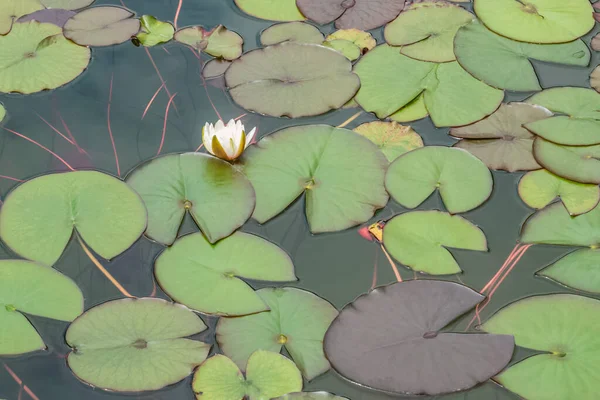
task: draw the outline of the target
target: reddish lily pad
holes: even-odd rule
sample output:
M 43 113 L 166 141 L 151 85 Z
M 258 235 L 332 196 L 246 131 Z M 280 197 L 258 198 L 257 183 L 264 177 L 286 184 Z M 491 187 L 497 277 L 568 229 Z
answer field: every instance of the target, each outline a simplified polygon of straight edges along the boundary
M 444 332 L 440 331 L 452 321 L 480 303 L 485 297 L 465 286 L 452 282 L 429 280 L 413 280 L 378 288 L 361 296 L 342 310 L 325 335 L 325 351 L 334 369 L 344 377 L 358 384 L 387 392 L 412 395 L 437 395 L 468 389 L 494 376 L 507 365 L 513 355 L 514 341 L 513 336 Z
M 260 39 L 262 46 L 268 46 L 284 42 L 294 42 L 305 43 L 322 44 L 324 40 L 323 34 L 314 26 L 310 24 L 302 22 L 289 22 L 285 23 L 276 24 L 266 29 L 261 34 Z
M 47 9 L 56 9 L 75 10 L 84 8 L 90 6 L 96 0 L 39 0 Z
M 18 22 L 25 22 L 33 20 L 37 21 L 41 23 L 50 23 L 62 28 L 68 20 L 76 14 L 76 12 L 71 10 L 59 9 L 52 8 L 50 9 L 45 9 L 37 11 L 19 18 Z
M 64 36 L 78 44 L 86 46 L 109 46 L 125 42 L 140 31 L 140 20 L 133 18 L 135 14 L 131 11 L 125 8 L 113 6 L 104 6 L 100 7 L 95 7 L 84 10 L 74 16 L 65 23 L 63 30 Z

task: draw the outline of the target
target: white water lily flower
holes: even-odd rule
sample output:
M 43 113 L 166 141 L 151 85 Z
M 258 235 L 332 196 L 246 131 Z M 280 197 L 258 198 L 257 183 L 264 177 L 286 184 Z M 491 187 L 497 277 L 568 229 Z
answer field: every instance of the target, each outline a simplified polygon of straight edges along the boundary
M 206 123 L 202 132 L 202 140 L 204 145 L 209 152 L 215 156 L 224 160 L 231 161 L 237 159 L 250 144 L 256 132 L 256 128 L 254 128 L 247 134 L 245 133 L 244 126 L 240 121 L 235 121 L 232 119 L 225 125 L 221 119 L 215 125 Z

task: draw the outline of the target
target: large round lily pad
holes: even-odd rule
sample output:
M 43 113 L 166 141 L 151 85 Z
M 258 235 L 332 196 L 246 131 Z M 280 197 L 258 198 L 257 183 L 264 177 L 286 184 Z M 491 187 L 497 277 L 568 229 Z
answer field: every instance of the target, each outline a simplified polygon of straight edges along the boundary
M 66 342 L 74 349 L 68 356 L 67 362 L 74 374 L 83 381 L 97 388 L 125 392 L 135 392 L 156 390 L 179 381 L 189 375 L 193 369 L 205 360 L 211 346 L 202 342 L 184 338 L 206 330 L 206 326 L 199 317 L 185 307 L 161 299 L 151 298 L 133 298 L 110 301 L 90 309 L 72 323 L 66 333 Z
M 572 0 L 568 1 L 560 0 L 474 0 L 474 11 L 482 22 L 491 30 L 501 35 L 517 41 L 536 43 L 562 43 L 572 41 L 584 35 L 594 27 L 593 8 L 588 0 Z
M 324 392 L 298 392 L 296 393 L 292 393 L 284 395 L 273 400 L 349 400 L 346 398 L 334 395 L 330 393 Z
M 562 44 L 535 44 L 518 42 L 496 34 L 477 21 L 473 22 L 459 29 L 454 40 L 454 51 L 457 60 L 461 66 L 475 77 L 496 88 L 518 91 L 535 91 L 541 89 L 536 73 L 529 59 L 559 64 L 581 66 L 588 66 L 590 59 L 590 51 L 584 42 L 580 40 Z
M 44 349 L 45 345 L 37 331 L 22 313 L 64 321 L 72 321 L 83 312 L 84 299 L 80 290 L 72 280 L 53 269 L 32 262 L 19 260 L 1 260 L 0 265 L 0 355 L 16 355 Z
M 305 43 L 322 44 L 324 40 L 324 36 L 317 27 L 307 23 L 301 22 L 288 22 L 284 23 L 276 24 L 266 29 L 261 33 L 260 38 L 261 44 L 264 46 L 268 46 L 284 42 L 294 42 Z
M 519 182 L 518 191 L 520 198 L 529 206 L 536 209 L 543 208 L 552 202 L 557 198 L 561 200 L 571 215 L 577 215 L 585 213 L 596 207 L 600 199 L 600 188 L 595 184 L 584 184 L 567 180 L 542 169 L 537 171 L 530 172 L 523 176 Z
M 140 194 L 148 210 L 148 228 L 145 234 L 152 239 L 169 246 L 174 242 L 185 214 L 189 213 L 211 243 L 230 235 L 250 217 L 254 208 L 255 197 L 253 188 L 247 179 L 227 162 L 205 154 L 197 153 L 183 153 L 166 155 L 150 161 L 137 168 L 126 178 L 127 182 Z
M 389 198 L 384 187 L 384 177 L 388 162 L 384 155 L 371 141 L 349 130 L 323 125 L 308 125 L 287 128 L 262 138 L 256 146 L 249 147 L 240 160 L 242 169 L 256 190 L 256 206 L 253 216 L 259 223 L 264 223 L 280 213 L 304 192 L 306 200 L 306 215 L 311 232 L 316 233 L 338 231 L 360 224 L 370 219 L 376 210 L 385 206 Z
M 484 232 L 479 228 L 464 218 L 437 211 L 415 211 L 399 215 L 391 219 L 384 227 L 383 242 L 386 248 L 393 257 L 406 266 L 418 271 L 434 275 L 454 274 L 462 271 L 447 248 L 452 248 L 479 251 L 488 251 L 487 242 Z
M 264 288 L 256 292 L 266 304 L 270 311 L 241 317 L 229 318 L 221 318 L 217 324 L 216 337 L 220 349 L 243 370 L 251 354 L 260 349 L 278 352 L 284 346 L 306 378 L 310 380 L 330 369 L 330 365 L 323 353 L 323 338 L 331 322 L 338 314 L 337 310 L 328 302 L 309 292 L 293 288 Z
M 414 208 L 418 206 L 430 196 L 434 191 L 438 190 L 446 208 L 451 213 L 465 212 L 477 207 L 487 200 L 491 194 L 493 186 L 492 174 L 483 162 L 465 150 L 438 146 L 428 146 L 407 153 L 397 159 L 390 166 L 387 172 L 385 182 L 387 190 L 393 199 L 405 207 Z
M 436 126 L 459 126 L 469 124 L 479 120 L 494 112 L 503 100 L 503 91 L 493 88 L 474 78 L 456 62 L 441 63 L 439 64 L 415 60 L 400 53 L 399 49 L 386 45 L 380 45 L 365 55 L 355 66 L 354 71 L 360 77 L 361 87 L 356 96 L 356 100 L 366 111 L 373 112 L 380 118 L 385 118 L 398 111 L 423 93 L 425 106 Z
M 44 7 L 39 0 L 0 0 L 0 35 L 5 35 L 10 32 L 14 22 L 20 17 L 34 12 L 40 10 L 44 9 Z
M 537 275 L 549 278 L 561 284 L 571 288 L 596 294 L 600 294 L 600 252 L 597 248 L 577 249 L 557 261 L 537 272 Z
M 514 336 L 517 345 L 539 351 L 544 353 L 532 356 L 512 366 L 493 379 L 523 398 L 534 400 L 554 399 L 558 400 L 585 399 L 595 399 L 600 388 L 600 384 L 595 367 L 600 361 L 600 327 L 597 322 L 597 317 L 600 312 L 600 302 L 594 299 L 567 294 L 550 295 L 530 297 L 513 303 L 501 310 L 481 326 L 485 331 L 495 334 L 509 334 Z
M 521 103 L 502 104 L 496 112 L 480 121 L 470 125 L 450 129 L 450 135 L 464 139 L 457 142 L 454 146 L 468 151 L 480 159 L 491 169 L 512 172 L 520 170 L 532 170 L 540 168 L 532 153 L 534 135 L 521 125 L 548 117 L 553 114 L 544 107 Z
M 342 310 L 325 335 L 325 351 L 334 369 L 349 380 L 371 388 L 400 394 L 421 395 L 436 395 L 468 389 L 494 376 L 506 366 L 512 357 L 515 339 L 507 335 L 472 334 L 441 332 L 444 327 L 482 301 L 485 297 L 465 286 L 451 282 L 428 280 L 413 280 L 378 288 L 361 296 Z
M 402 46 L 399 52 L 410 57 L 424 61 L 441 62 L 452 61 L 456 59 L 453 49 L 454 36 L 459 28 L 473 20 L 475 16 L 460 6 L 443 1 L 435 0 L 412 3 L 393 21 L 386 26 L 384 33 L 386 42 L 393 46 Z
M 16 20 L 19 22 L 26 22 L 34 20 L 43 23 L 50 23 L 62 28 L 68 20 L 77 13 L 74 11 L 62 9 L 55 9 L 51 8 L 49 9 L 43 9 L 24 16 Z
M 125 183 L 114 177 L 95 171 L 78 171 L 44 175 L 25 182 L 9 193 L 0 212 L 0 237 L 11 249 L 22 257 L 52 266 L 58 260 L 70 239 L 74 230 L 97 254 L 106 259 L 111 259 L 128 249 L 142 234 L 146 226 L 147 213 L 141 198 Z
M 555 203 L 535 213 L 527 219 L 522 228 L 520 241 L 523 243 L 540 244 L 548 244 L 574 246 L 583 246 L 596 247 L 600 241 L 600 206 L 597 206 L 587 213 L 573 217 L 569 213 L 562 203 Z
M 369 0 L 295 0 L 300 11 L 308 18 L 320 24 L 327 24 L 334 21 L 336 29 L 347 29 L 354 28 L 366 31 L 377 28 L 387 23 L 395 18 L 403 9 L 405 4 L 405 0 L 379 0 L 375 1 Z
M 71 81 L 80 75 L 86 68 L 90 60 L 91 53 L 88 48 L 76 45 L 63 37 L 61 28 L 53 24 L 32 21 L 23 23 L 14 23 L 10 32 L 6 35 L 0 37 L 0 93 L 16 92 L 27 94 L 38 92 L 47 89 L 54 89 Z
M 352 72 L 352 65 L 348 59 L 336 51 L 320 45 L 295 43 L 289 42 L 251 51 L 232 63 L 225 75 L 227 85 L 233 100 L 245 109 L 267 115 L 279 117 L 286 116 L 293 118 L 322 114 L 332 109 L 340 108 L 355 95 L 360 85 L 359 77 Z
M 214 57 L 218 57 L 227 60 L 233 60 L 241 56 L 244 41 L 242 37 L 235 32 L 229 30 L 221 24 L 211 30 L 206 30 L 201 26 L 194 26 L 181 29 L 175 33 L 174 38 L 177 41 L 189 45 Z
M 86 46 L 109 46 L 125 42 L 140 31 L 140 21 L 134 18 L 134 13 L 127 9 L 114 6 L 103 6 L 101 7 L 95 7 L 84 10 L 72 17 L 64 26 L 63 31 L 65 36 L 76 43 Z
M 355 132 L 369 139 L 378 146 L 390 162 L 394 161 L 398 157 L 408 152 L 418 148 L 423 147 L 423 142 L 421 136 L 417 133 L 409 126 L 403 126 L 395 122 L 372 121 L 361 125 L 354 129 Z
M 204 313 L 222 315 L 245 315 L 268 310 L 268 306 L 254 290 L 240 278 L 263 281 L 287 282 L 296 280 L 293 263 L 288 255 L 280 248 L 268 241 L 257 236 L 241 232 L 237 232 L 212 246 L 201 233 L 187 235 L 177 241 L 157 258 L 155 265 L 155 276 L 162 289 L 173 299 L 191 308 Z
M 296 0 L 234 0 L 236 5 L 245 13 L 258 18 L 277 21 L 301 21 L 306 19 L 296 6 Z
M 91 5 L 96 0 L 39 0 L 46 8 L 51 9 L 56 9 L 75 10 L 87 7 Z
M 559 176 L 578 182 L 600 184 L 600 145 L 584 146 L 564 146 L 549 142 L 539 137 L 534 140 L 533 153 L 536 160 L 541 166 Z
M 527 124 L 526 128 L 545 139 L 559 144 L 570 145 L 585 145 L 600 144 L 600 94 L 593 90 L 586 88 L 560 87 L 548 89 L 529 98 L 528 103 L 541 105 L 556 113 L 561 114 L 550 119 L 541 121 L 537 121 Z
M 272 399 L 291 392 L 299 392 L 302 388 L 303 384 L 300 372 L 292 361 L 277 353 L 259 350 L 252 354 L 248 361 L 245 377 L 233 361 L 222 355 L 216 355 L 210 358 L 201 365 L 195 373 L 192 387 L 199 400 L 239 400 L 247 398 L 249 400 L 263 400 Z

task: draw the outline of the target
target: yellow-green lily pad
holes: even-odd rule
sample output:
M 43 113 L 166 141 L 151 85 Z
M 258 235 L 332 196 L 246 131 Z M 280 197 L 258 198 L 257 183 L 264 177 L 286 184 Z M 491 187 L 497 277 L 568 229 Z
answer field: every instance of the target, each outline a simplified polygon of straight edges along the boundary
M 341 29 L 334 32 L 328 35 L 325 40 L 330 41 L 334 40 L 341 39 L 353 42 L 357 46 L 361 49 L 361 53 L 363 54 L 371 50 L 376 47 L 377 43 L 376 41 L 370 33 L 365 31 L 353 28 L 348 29 Z
M 343 54 L 347 58 L 351 61 L 358 59 L 361 55 L 361 49 L 357 45 L 350 41 L 342 39 L 333 39 L 335 40 L 324 41 L 323 46 L 331 48 Z
M 303 22 L 286 22 L 273 25 L 262 32 L 260 36 L 260 41 L 263 46 L 268 46 L 284 42 L 294 42 L 305 43 L 322 44 L 324 40 L 324 36 L 316 26 Z
M 429 113 L 425 105 L 424 96 L 424 91 L 421 94 L 393 114 L 388 117 L 392 120 L 401 123 L 415 121 L 427 117 Z
M 538 137 L 534 140 L 533 153 L 536 160 L 541 166 L 557 175 L 570 180 L 583 183 L 587 183 L 600 184 L 600 145 L 582 146 L 563 146 Z
M 237 59 L 241 56 L 244 41 L 242 37 L 235 32 L 229 30 L 222 25 L 221 24 L 209 31 L 205 30 L 202 26 L 196 26 L 179 29 L 175 34 L 173 38 L 177 41 L 191 46 L 212 56 L 229 60 Z
M 394 122 L 373 121 L 361 125 L 354 129 L 355 132 L 369 139 L 378 146 L 390 162 L 394 161 L 398 157 L 410 151 L 424 146 L 421 136 L 409 126 L 404 126 Z
M 0 35 L 5 35 L 10 32 L 14 22 L 20 17 L 45 8 L 43 4 L 38 0 L 0 0 Z
M 168 42 L 174 38 L 175 29 L 170 22 L 161 21 L 150 15 L 144 15 L 140 18 L 141 26 L 141 32 L 136 35 L 136 38 L 139 43 L 146 47 L 151 47 L 160 44 Z
M 550 265 L 537 272 L 536 275 L 545 277 L 555 281 L 567 287 L 578 290 L 596 294 L 600 294 L 600 250 L 590 248 L 586 248 L 573 251 Z
M 235 0 L 235 4 L 244 12 L 247 14 L 257 18 L 276 21 L 302 21 L 306 19 L 297 7 L 295 0 Z

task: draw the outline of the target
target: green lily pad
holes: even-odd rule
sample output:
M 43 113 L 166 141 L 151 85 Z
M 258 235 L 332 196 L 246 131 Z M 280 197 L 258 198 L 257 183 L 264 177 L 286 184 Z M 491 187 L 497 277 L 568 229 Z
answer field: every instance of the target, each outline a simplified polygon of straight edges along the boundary
M 90 6 L 96 0 L 40 0 L 41 3 L 47 8 L 59 9 L 72 10 L 76 10 L 84 8 Z
M 600 242 L 600 207 L 598 206 L 587 213 L 572 217 L 562 203 L 555 203 L 535 213 L 527 219 L 522 228 L 520 241 L 523 243 L 536 244 L 546 244 L 576 246 L 587 246 L 595 248 Z
M 462 7 L 443 1 L 434 0 L 414 3 L 409 6 L 393 21 L 386 26 L 384 36 L 387 43 L 393 46 L 401 46 L 400 53 L 419 60 L 437 62 L 448 62 L 456 59 L 453 49 L 454 36 L 460 27 L 473 20 L 475 16 Z
M 16 22 L 26 22 L 34 20 L 43 23 L 50 23 L 62 28 L 69 19 L 77 14 L 75 11 L 53 8 L 49 8 L 47 9 L 43 9 L 21 17 Z
M 481 160 L 464 150 L 460 149 L 436 146 L 428 146 L 405 154 L 394 161 L 390 166 L 386 175 L 386 188 L 393 199 L 405 207 L 414 208 L 418 206 L 430 196 L 437 188 L 445 206 L 450 213 L 459 213 L 468 211 L 477 207 L 487 200 L 491 194 L 493 186 L 492 176 L 489 170 Z
M 327 41 L 331 41 L 340 39 L 350 41 L 360 48 L 361 52 L 363 54 L 371 50 L 376 47 L 377 43 L 373 36 L 368 32 L 353 28 L 348 29 L 341 29 L 334 32 L 328 35 L 325 40 Z
M 233 100 L 245 109 L 267 115 L 279 117 L 286 116 L 293 118 L 318 115 L 341 107 L 355 95 L 360 85 L 359 77 L 352 72 L 352 63 L 338 52 L 319 45 L 287 42 L 249 52 L 233 62 L 225 74 L 226 82 Z
M 347 58 L 352 61 L 356 60 L 356 59 L 360 58 L 361 54 L 361 49 L 356 45 L 352 42 L 347 40 L 341 39 L 333 39 L 335 40 L 325 41 L 322 45 L 326 47 L 331 48 L 343 54 Z
M 0 35 L 5 35 L 10 32 L 14 22 L 22 16 L 44 9 L 44 7 L 39 0 L 0 0 Z M 3 44 L 0 48 L 5 46 Z
M 171 298 L 193 309 L 207 314 L 228 315 L 245 315 L 268 310 L 268 306 L 254 290 L 239 278 L 264 281 L 287 282 L 296 280 L 293 263 L 288 255 L 281 249 L 272 243 L 257 236 L 241 232 L 237 232 L 215 244 L 210 244 L 201 233 L 191 234 L 179 239 L 158 257 L 155 264 L 155 277 L 162 288 Z
M 361 125 L 354 129 L 355 132 L 367 138 L 377 145 L 390 162 L 394 161 L 398 157 L 410 151 L 424 146 L 421 136 L 417 133 L 409 126 L 403 126 L 395 122 L 372 121 Z
M 247 14 L 257 18 L 276 21 L 302 21 L 306 19 L 297 7 L 295 0 L 234 0 L 236 5 L 244 12 Z
M 72 280 L 53 269 L 32 262 L 19 260 L 0 260 L 0 355 L 18 355 L 46 348 L 42 339 L 34 327 L 22 313 L 64 321 L 72 321 L 83 312 L 84 302 L 83 295 L 77 286 Z
M 397 122 L 409 122 L 418 120 L 427 117 L 429 113 L 425 105 L 424 96 L 424 91 L 422 93 L 406 105 L 393 114 L 388 117 Z
M 231 64 L 231 61 L 215 58 L 217 59 L 213 59 L 206 63 L 202 71 L 203 77 L 207 79 L 211 79 L 219 77 L 222 77 Z
M 278 352 L 284 346 L 306 379 L 310 380 L 330 369 L 330 365 L 323 353 L 323 338 L 331 322 L 338 314 L 337 310 L 328 302 L 309 292 L 294 288 L 264 288 L 256 292 L 267 305 L 271 311 L 235 318 L 220 318 L 216 328 L 216 339 L 220 348 L 226 356 L 230 357 L 241 369 L 245 368 L 249 358 L 257 349 Z
M 159 44 L 168 42 L 174 38 L 175 29 L 171 23 L 159 20 L 152 16 L 148 15 L 144 15 L 140 19 L 142 31 L 136 35 L 136 37 L 140 44 L 146 47 L 151 47 Z
M 69 353 L 67 360 L 69 366 L 75 375 L 84 382 L 97 388 L 123 392 L 137 392 L 159 389 L 182 380 L 206 359 L 211 346 L 205 343 L 184 338 L 204 331 L 206 327 L 200 318 L 185 307 L 158 298 L 126 298 L 107 302 L 90 309 L 72 323 L 66 333 L 66 341 L 73 351 Z
M 0 123 L 2 123 L 4 119 L 5 118 L 7 113 L 5 108 L 1 102 L 0 104 Z
M 124 8 L 113 6 L 103 6 L 101 7 L 95 7 L 84 10 L 72 17 L 66 22 L 63 28 L 64 36 L 76 43 L 85 46 L 107 46 L 119 44 L 128 41 L 140 31 L 140 21 L 133 17 L 136 15 L 131 11 Z
M 91 53 L 88 48 L 76 45 L 63 37 L 61 28 L 56 25 L 32 21 L 23 23 L 14 23 L 10 32 L 4 36 L 0 36 L 0 87 L 0 91 L 5 93 L 16 92 L 27 94 L 38 92 L 47 89 L 55 89 L 75 79 L 86 69 L 89 62 Z
M 585 213 L 596 207 L 600 200 L 600 188 L 594 184 L 584 184 L 568 180 L 553 174 L 544 169 L 530 172 L 523 176 L 519 182 L 518 191 L 520 198 L 529 206 L 536 209 L 543 208 L 552 202 L 557 198 L 561 200 L 571 215 L 577 215 Z
M 477 121 L 494 112 L 503 100 L 503 92 L 489 86 L 474 78 L 456 62 L 443 63 L 439 64 L 415 60 L 400 53 L 399 49 L 386 45 L 380 45 L 368 53 L 355 65 L 354 72 L 360 77 L 361 87 L 356 96 L 356 100 L 367 112 L 374 112 L 380 118 L 385 118 L 396 112 L 423 93 L 425 106 L 436 126 L 461 126 Z
M 600 328 L 597 322 L 597 316 L 600 312 L 600 302 L 594 299 L 568 294 L 557 294 L 531 297 L 513 303 L 501 310 L 481 326 L 485 331 L 496 334 L 514 334 L 516 345 L 540 351 L 545 353 L 532 356 L 512 366 L 493 379 L 523 398 L 531 400 L 555 399 L 559 400 L 582 399 L 594 399 L 600 389 L 600 384 L 595 367 L 600 361 Z
M 588 0 L 573 0 L 566 2 L 562 0 L 474 0 L 474 10 L 479 19 L 490 29 L 498 34 L 518 41 L 534 43 L 563 43 L 572 41 L 586 34 L 594 27 L 593 8 Z
M 175 40 L 181 43 L 189 45 L 212 56 L 222 58 L 226 60 L 234 60 L 241 56 L 244 41 L 242 37 L 235 32 L 229 30 L 222 25 L 221 24 L 209 31 L 205 30 L 202 26 L 196 26 L 184 28 L 177 31 L 174 36 Z
M 142 234 L 146 226 L 147 213 L 141 198 L 126 184 L 120 180 L 109 175 L 94 171 L 78 171 L 72 172 L 47 174 L 30 180 L 18 186 L 8 194 L 0 211 L 0 237 L 13 251 L 22 257 L 52 266 L 61 256 L 75 229 L 77 233 L 97 254 L 106 259 L 114 258 L 129 248 Z
M 203 363 L 198 369 L 194 375 L 192 387 L 198 399 L 207 400 L 240 400 L 244 398 L 251 400 L 268 400 L 292 392 L 297 392 L 301 390 L 303 385 L 301 374 L 292 361 L 277 353 L 261 350 L 257 350 L 248 360 L 245 377 L 233 361 L 222 355 L 215 355 Z
M 388 197 L 384 187 L 384 177 L 388 162 L 386 158 L 372 142 L 349 130 L 323 125 L 308 125 L 287 128 L 262 138 L 256 146 L 249 147 L 240 160 L 242 169 L 253 185 L 256 192 L 256 206 L 253 216 L 259 223 L 264 223 L 280 213 L 304 192 L 306 199 L 306 215 L 311 232 L 316 233 L 337 231 L 352 227 L 367 221 L 373 216 L 375 211 L 387 205 Z
M 294 42 L 319 44 L 323 43 L 324 37 L 318 28 L 310 24 L 302 22 L 287 22 L 273 25 L 262 32 L 260 36 L 260 41 L 263 46 L 268 46 L 284 42 Z
M 290 393 L 280 397 L 273 400 L 349 400 L 344 397 L 337 396 L 333 394 L 325 392 L 299 392 L 295 393 Z
M 536 73 L 530 59 L 559 64 L 581 66 L 588 66 L 591 56 L 586 44 L 581 40 L 560 44 L 535 44 L 518 42 L 493 33 L 478 21 L 474 21 L 459 29 L 454 41 L 454 51 L 457 60 L 461 66 L 475 77 L 493 87 L 515 91 L 536 91 L 541 89 Z
M 252 213 L 255 200 L 254 191 L 249 181 L 226 161 L 201 153 L 183 153 L 166 155 L 147 162 L 134 170 L 125 180 L 140 194 L 148 210 L 148 228 L 145 235 L 158 242 L 170 246 L 175 240 L 184 217 L 187 211 L 211 243 L 228 236 L 245 223 Z
M 533 156 L 532 147 L 535 136 L 521 125 L 546 118 L 552 115 L 550 111 L 542 107 L 525 103 L 503 103 L 496 112 L 480 121 L 470 125 L 451 129 L 449 134 L 454 137 L 462 138 L 453 146 L 466 150 L 480 159 L 491 169 L 512 172 L 522 170 L 532 170 L 541 168 Z
M 526 124 L 526 128 L 546 140 L 565 145 L 585 145 L 600 144 L 600 94 L 592 89 L 584 88 L 560 87 L 545 90 L 529 98 L 528 103 L 541 105 L 556 113 L 561 114 L 550 119 Z
M 600 251 L 597 249 L 591 249 L 579 249 L 568 254 L 554 263 L 537 272 L 537 275 L 549 278 L 561 284 L 571 288 L 596 294 L 600 293 Z
M 398 215 L 385 224 L 383 236 L 385 247 L 393 257 L 406 266 L 418 271 L 434 275 L 454 274 L 462 271 L 450 252 L 446 248 L 464 249 L 478 251 L 487 251 L 487 240 L 482 230 L 464 218 L 437 211 L 415 211 Z
M 550 142 L 538 137 L 534 140 L 533 153 L 536 160 L 541 166 L 559 176 L 576 182 L 600 184 L 600 145 L 584 146 L 563 146 Z

